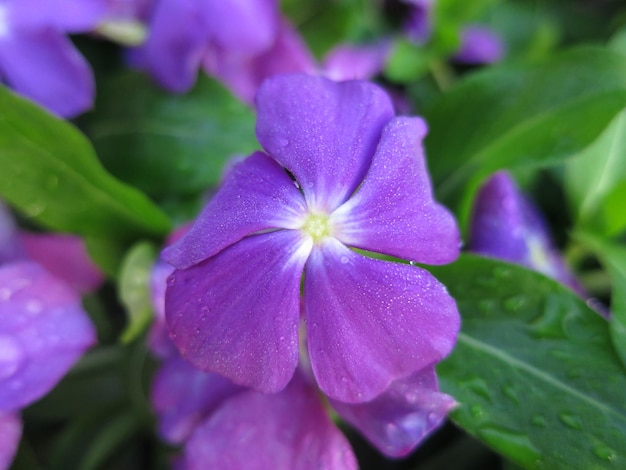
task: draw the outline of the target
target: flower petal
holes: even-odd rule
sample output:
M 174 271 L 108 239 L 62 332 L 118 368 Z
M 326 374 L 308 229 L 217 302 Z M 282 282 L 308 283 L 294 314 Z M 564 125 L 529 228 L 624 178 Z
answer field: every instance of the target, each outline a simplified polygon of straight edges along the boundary
M 89 31 L 95 28 L 99 22 L 104 18 L 107 12 L 107 0 L 21 0 L 9 2 L 11 20 L 17 28 L 34 30 L 46 28 L 52 28 L 65 33 L 75 33 Z
M 183 269 L 198 263 L 216 254 L 244 237 L 263 230 L 281 228 L 298 228 L 306 209 L 302 196 L 286 172 L 273 160 L 261 152 L 257 152 L 233 167 L 227 174 L 223 185 L 199 216 L 188 232 L 176 243 L 165 249 L 162 255 L 163 259 L 178 268 Z
M 332 214 L 331 223 L 336 227 L 335 236 L 345 244 L 372 251 L 430 264 L 442 264 L 452 262 L 459 255 L 460 237 L 455 220 L 447 210 L 433 200 L 431 185 L 425 162 L 422 141 L 426 133 L 426 124 L 419 118 L 398 117 L 393 119 L 385 128 L 370 169 L 356 194 Z
M 8 264 L 0 267 L 0 410 L 14 410 L 25 406 L 40 398 L 54 386 L 95 340 L 95 331 L 81 305 L 78 296 L 65 285 L 34 263 L 23 262 Z
M 311 248 L 311 242 L 306 240 L 296 231 L 283 230 L 247 237 L 204 262 L 188 269 L 175 271 L 169 279 L 166 295 L 166 315 L 171 337 L 185 358 L 200 369 L 221 374 L 238 384 L 252 387 L 263 392 L 275 392 L 284 388 L 293 375 L 298 359 L 299 290 L 303 267 Z
M 313 73 L 315 69 L 315 62 L 306 45 L 295 29 L 286 20 L 281 20 L 275 40 L 271 47 L 254 57 L 244 57 L 222 50 L 213 48 L 206 55 L 204 59 L 204 67 L 207 73 L 216 77 L 232 90 L 239 98 L 252 104 L 258 88 L 265 79 L 276 74 L 298 72 L 308 72 Z
M 331 400 L 332 407 L 349 423 L 357 429 L 375 446 L 382 452 L 391 457 L 402 457 L 410 453 L 419 443 L 444 422 L 446 415 L 455 405 L 455 399 L 439 391 L 434 366 L 429 366 L 405 378 L 394 381 L 387 390 L 370 402 L 354 404 L 348 404 Z
M 21 233 L 21 240 L 28 256 L 32 260 L 37 262 L 57 278 L 63 280 L 76 292 L 83 293 L 94 291 L 101 285 L 104 279 L 103 274 L 90 258 L 88 254 L 83 240 L 75 236 L 63 234 L 53 234 Z
M 36 102 L 62 117 L 73 117 L 87 110 L 92 106 L 94 97 L 94 80 L 88 64 L 75 48 L 69 39 L 51 29 L 30 32 L 20 32 L 4 38 L 0 43 L 0 57 L 5 79 L 12 89 L 24 96 Z
M 357 188 L 370 165 L 382 128 L 393 116 L 393 107 L 389 98 L 383 90 L 371 83 L 359 81 L 336 83 L 324 78 L 305 75 L 279 75 L 265 81 L 257 95 L 258 116 L 256 129 L 259 141 L 266 151 L 293 174 L 301 186 L 310 208 L 315 211 L 332 211 L 347 199 Z
M 0 470 L 8 470 L 12 462 L 18 447 L 22 431 L 22 424 L 20 418 L 17 414 L 5 413 L 0 410 Z
M 278 0 L 221 0 L 204 2 L 203 8 L 208 28 L 210 32 L 211 40 L 215 45 L 230 54 L 249 57 L 260 54 L 270 48 L 277 35 L 279 13 Z
M 354 45 L 346 44 L 340 45 L 332 49 L 326 56 L 323 63 L 323 74 L 332 80 L 339 81 L 358 79 L 369 79 L 382 72 L 390 51 L 390 43 L 386 41 L 382 41 L 377 43 L 368 45 Z
M 314 390 L 297 374 L 286 389 L 277 394 L 267 395 L 251 391 L 242 393 L 228 401 L 196 430 L 185 447 L 186 470 L 203 470 L 209 468 L 229 470 L 245 469 L 252 470 L 308 470 L 312 469 L 337 470 L 351 470 L 357 468 L 356 460 L 346 439 L 328 418 Z
M 167 441 L 173 444 L 179 444 L 186 440 L 198 424 L 226 399 L 238 393 L 243 389 L 235 385 L 227 379 L 217 374 L 203 372 L 195 368 L 188 362 L 176 354 L 163 363 L 156 375 L 152 384 L 151 395 L 151 401 L 158 418 L 160 435 Z
M 425 270 L 407 265 L 368 258 L 353 252 L 335 239 L 328 239 L 325 243 L 314 248 L 306 265 L 304 287 L 305 314 L 309 352 L 313 371 L 321 389 L 330 397 L 340 401 L 351 403 L 369 401 L 384 391 L 392 381 L 441 360 L 450 352 L 455 342 L 460 323 L 456 304 L 443 285 Z
M 155 5 L 150 25 L 150 33 L 143 47 L 136 52 L 142 57 L 138 61 L 145 64 L 148 70 L 160 84 L 171 91 L 182 92 L 189 90 L 195 82 L 199 66 L 204 52 L 208 46 L 209 32 L 202 3 L 195 0 L 161 0 Z
M 463 30 L 461 38 L 461 45 L 454 57 L 455 61 L 468 64 L 487 64 L 499 61 L 504 57 L 504 46 L 501 38 L 493 31 L 486 27 L 475 25 L 469 25 Z
M 520 264 L 549 276 L 571 288 L 585 298 L 586 293 L 567 266 L 551 239 L 547 225 L 538 209 L 521 192 L 512 177 L 506 171 L 500 171 L 491 176 L 482 186 L 475 199 L 471 217 L 469 250 L 476 253 Z

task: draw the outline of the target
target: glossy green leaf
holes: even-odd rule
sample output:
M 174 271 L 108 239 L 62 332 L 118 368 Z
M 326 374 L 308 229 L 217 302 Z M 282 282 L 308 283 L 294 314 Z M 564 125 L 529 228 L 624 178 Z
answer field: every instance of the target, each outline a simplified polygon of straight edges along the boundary
M 119 182 L 103 169 L 88 141 L 72 125 L 49 114 L 33 104 L 0 87 L 0 181 L 0 196 L 38 223 L 55 230 L 77 234 L 86 237 L 107 238 L 120 241 L 127 241 L 139 236 L 158 236 L 166 234 L 169 228 L 169 220 L 154 204 L 138 191 Z
M 443 96 L 425 113 L 430 129 L 426 142 L 429 165 L 439 198 L 460 211 L 462 219 L 466 219 L 472 195 L 484 177 L 500 168 L 549 165 L 575 154 L 593 142 L 626 104 L 626 62 L 621 54 L 602 48 L 585 47 L 571 50 L 534 65 L 505 64 L 487 69 L 465 79 Z
M 456 263 L 430 269 L 448 288 L 457 301 L 463 322 L 456 349 L 438 368 L 442 389 L 456 398 L 460 405 L 450 416 L 459 425 L 511 460 L 527 468 L 548 469 L 616 469 L 626 467 L 626 371 L 612 347 L 607 322 L 574 293 L 552 280 L 521 267 L 472 255 L 464 255 Z
M 151 242 L 139 242 L 131 248 L 122 263 L 119 279 L 119 295 L 121 303 L 125 306 L 128 316 L 128 322 L 120 340 L 125 343 L 132 341 L 146 329 L 152 319 L 153 313 L 151 302 L 150 275 L 157 256 L 157 251 Z
M 225 161 L 236 155 L 246 155 L 259 148 L 254 131 L 255 117 L 251 109 L 239 101 L 215 81 L 201 74 L 193 90 L 183 95 L 174 94 L 160 88 L 145 74 L 128 71 L 104 83 L 98 93 L 97 110 L 85 124 L 104 166 L 116 176 L 155 197 L 194 195 L 220 182 Z
M 613 343 L 623 363 L 626 367 L 626 246 L 612 243 L 587 233 L 579 233 L 575 233 L 575 238 L 582 243 L 597 255 L 608 272 L 611 280 L 610 330 Z
M 626 200 L 626 181 L 620 181 L 606 197 L 600 209 L 606 235 L 612 236 L 616 235 L 626 230 L 626 210 L 624 210 L 624 203 Z
M 600 210 L 604 203 L 605 197 L 620 183 L 626 181 L 626 112 L 621 112 L 594 143 L 584 150 L 575 158 L 568 161 L 565 173 L 565 188 L 577 219 L 577 225 L 582 229 L 597 229 L 606 233 L 604 217 L 604 211 Z

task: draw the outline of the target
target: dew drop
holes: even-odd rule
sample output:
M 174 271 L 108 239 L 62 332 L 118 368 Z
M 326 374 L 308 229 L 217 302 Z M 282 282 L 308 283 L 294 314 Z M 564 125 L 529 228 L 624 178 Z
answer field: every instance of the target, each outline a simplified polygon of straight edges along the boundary
M 481 417 L 484 413 L 484 411 L 482 407 L 480 405 L 476 404 L 470 407 L 470 411 L 471 415 L 475 418 Z
M 289 145 L 289 141 L 287 139 L 283 138 L 279 140 L 279 144 L 283 147 L 287 147 Z
M 541 415 L 536 415 L 531 418 L 531 422 L 534 426 L 541 427 L 545 427 L 546 425 L 546 419 Z
M 559 415 L 559 420 L 567 426 L 573 429 L 580 430 L 582 429 L 582 423 L 579 417 L 572 414 L 567 413 L 563 413 Z
M 286 337 L 285 339 L 285 336 L 280 336 L 279 339 L 281 341 L 285 341 Z
M 603 460 L 612 461 L 616 459 L 616 454 L 614 450 L 604 445 L 599 445 L 593 448 L 593 452 L 595 456 Z
M 540 468 L 542 465 L 540 452 L 532 443 L 528 435 L 511 431 L 497 427 L 485 427 L 477 430 L 477 435 L 495 449 L 506 455 L 515 455 L 522 465 L 529 468 Z
M 347 264 L 349 262 L 349 258 L 346 256 L 342 256 L 341 259 L 340 258 L 342 264 Z
M 195 333 L 198 334 L 200 334 L 201 330 L 199 327 L 196 327 L 195 329 Z
M 170 286 L 174 286 L 176 283 L 176 276 L 174 275 L 170 275 L 167 280 L 167 285 Z

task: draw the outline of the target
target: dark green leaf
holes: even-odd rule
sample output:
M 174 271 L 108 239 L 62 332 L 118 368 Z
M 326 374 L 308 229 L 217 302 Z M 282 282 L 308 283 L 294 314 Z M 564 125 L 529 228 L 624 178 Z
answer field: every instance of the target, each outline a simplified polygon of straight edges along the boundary
M 578 152 L 595 140 L 614 117 L 626 104 L 626 62 L 620 54 L 603 48 L 586 47 L 572 50 L 535 65 L 504 65 L 491 68 L 467 78 L 444 95 L 425 114 L 431 130 L 426 140 L 429 165 L 439 197 L 457 210 L 462 203 L 461 212 L 463 220 L 467 217 L 471 196 L 486 175 L 501 168 L 520 166 L 535 166 L 552 164 Z
M 626 464 L 626 371 L 612 348 L 607 322 L 571 291 L 552 280 L 521 267 L 472 255 L 463 255 L 457 263 L 430 269 L 448 288 L 457 301 L 463 320 L 462 329 L 454 353 L 438 367 L 442 389 L 456 398 L 461 403 L 451 418 L 465 429 L 513 461 L 527 468 L 556 469 L 578 469 L 623 468 Z
M 575 238 L 589 248 L 598 256 L 608 272 L 611 280 L 612 287 L 610 329 L 613 343 L 623 363 L 626 367 L 626 246 L 617 245 L 586 233 L 576 233 Z
M 126 343 L 132 341 L 145 330 L 153 316 L 152 312 L 150 284 L 150 274 L 154 265 L 157 252 L 154 246 L 148 242 L 140 242 L 131 248 L 122 264 L 119 282 L 119 294 L 121 303 L 125 306 L 128 316 L 128 323 L 121 337 L 121 341 Z
M 0 183 L 0 196 L 42 225 L 55 230 L 77 234 L 85 237 L 106 238 L 119 241 L 127 241 L 139 236 L 158 236 L 166 234 L 169 228 L 169 222 L 166 216 L 141 193 L 119 182 L 106 172 L 99 163 L 88 141 L 71 125 L 49 114 L 33 104 L 0 87 Z
M 246 155 L 259 148 L 254 132 L 255 116 L 251 109 L 239 101 L 215 81 L 201 74 L 195 87 L 191 92 L 183 95 L 176 95 L 160 88 L 143 74 L 128 71 L 101 85 L 96 112 L 87 121 L 87 130 L 105 167 L 119 178 L 136 186 L 154 197 L 175 196 L 189 196 L 203 191 L 219 182 L 225 162 L 234 155 Z

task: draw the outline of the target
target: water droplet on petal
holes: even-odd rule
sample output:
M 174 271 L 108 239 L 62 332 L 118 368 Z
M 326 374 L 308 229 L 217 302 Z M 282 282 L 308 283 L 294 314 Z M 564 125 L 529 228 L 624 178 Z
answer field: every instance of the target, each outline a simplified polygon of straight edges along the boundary
M 167 284 L 168 286 L 172 286 L 176 284 L 176 276 L 172 274 L 172 275 L 169 276 L 167 280 Z
M 349 258 L 346 256 L 342 256 L 340 260 L 342 264 L 347 264 L 349 262 Z
M 279 144 L 283 147 L 285 147 L 289 145 L 289 141 L 287 139 L 283 138 L 279 140 Z

